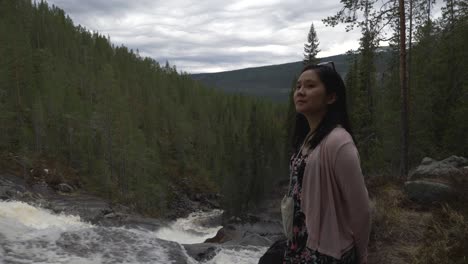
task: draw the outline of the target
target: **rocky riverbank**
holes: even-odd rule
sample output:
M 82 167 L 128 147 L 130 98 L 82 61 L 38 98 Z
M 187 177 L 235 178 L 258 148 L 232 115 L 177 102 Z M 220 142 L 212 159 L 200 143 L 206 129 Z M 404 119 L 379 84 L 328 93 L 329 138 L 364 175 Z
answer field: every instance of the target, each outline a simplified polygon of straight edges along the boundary
M 453 156 L 440 161 L 426 158 L 411 173 L 405 184 L 385 179 L 369 179 L 368 186 L 373 206 L 373 224 L 369 254 L 369 263 L 390 263 L 386 259 L 397 262 L 419 257 L 427 231 L 435 220 L 434 212 L 440 213 L 440 205 L 457 201 L 464 201 L 462 195 L 468 192 L 459 189 L 467 186 L 468 162 L 466 158 Z M 86 222 L 107 227 L 127 227 L 155 231 L 168 226 L 174 219 L 185 216 L 191 212 L 201 210 L 208 211 L 219 207 L 220 195 L 181 194 L 166 218 L 158 219 L 143 216 L 130 208 L 84 192 L 77 186 L 68 182 L 58 182 L 52 185 L 43 181 L 41 177 L 35 177 L 36 180 L 26 179 L 8 172 L 0 173 L 0 200 L 17 200 L 40 206 L 57 213 L 77 215 Z M 187 254 L 197 261 L 210 263 L 223 251 L 240 252 L 247 250 L 258 255 L 270 248 L 260 259 L 260 263 L 273 263 L 281 258 L 284 242 L 280 219 L 279 202 L 288 182 L 280 182 L 275 191 L 254 210 L 246 213 L 241 217 L 228 217 L 221 215 L 204 220 L 199 225 L 209 227 L 222 226 L 216 235 L 199 244 L 182 244 L 186 252 L 181 254 L 180 249 L 170 255 L 177 256 Z M 403 243 L 404 247 L 398 246 Z
M 41 180 L 33 181 L 5 172 L 0 174 L 0 200 L 11 200 L 25 202 L 54 212 L 80 216 L 81 220 L 95 225 L 109 227 L 123 227 L 156 231 L 163 228 L 169 228 L 175 218 L 185 216 L 191 211 L 208 211 L 218 207 L 219 196 L 211 196 L 195 195 L 191 197 L 187 195 L 180 195 L 181 199 L 173 206 L 173 211 L 168 213 L 168 217 L 161 219 L 146 217 L 123 205 L 113 203 L 105 199 L 86 193 L 76 186 L 66 183 L 59 183 L 53 186 Z M 248 213 L 241 218 L 237 217 L 227 217 L 220 215 L 211 219 L 205 219 L 198 225 L 208 227 L 223 226 L 214 237 L 207 239 L 205 243 L 193 244 L 183 244 L 187 254 L 195 260 L 203 262 L 212 260 L 220 251 L 255 252 L 268 247 L 275 241 L 282 237 L 281 224 L 278 217 L 267 214 L 268 209 L 263 208 L 259 214 Z M 265 202 L 275 208 L 273 201 Z M 178 256 L 177 254 L 171 252 L 171 256 Z
M 13 200 L 20 201 L 39 206 L 57 213 L 63 213 L 73 215 L 78 215 L 83 221 L 95 224 L 110 226 L 144 227 L 145 229 L 156 230 L 166 223 L 160 220 L 143 216 L 122 205 L 112 203 L 102 198 L 88 194 L 72 187 L 67 184 L 63 184 L 65 189 L 59 189 L 53 188 L 44 182 L 40 182 L 29 183 L 21 177 L 6 173 L 0 174 L 0 200 Z

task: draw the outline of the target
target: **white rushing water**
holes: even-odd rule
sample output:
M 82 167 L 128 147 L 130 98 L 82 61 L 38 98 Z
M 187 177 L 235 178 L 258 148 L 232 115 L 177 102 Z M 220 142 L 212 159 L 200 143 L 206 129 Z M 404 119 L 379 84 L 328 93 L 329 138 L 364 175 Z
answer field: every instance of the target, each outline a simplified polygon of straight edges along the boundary
M 203 243 L 207 239 L 215 236 L 217 232 L 222 226 L 211 227 L 208 225 L 211 219 L 218 217 L 222 214 L 223 210 L 214 210 L 210 212 L 196 212 L 191 214 L 186 218 L 180 218 L 178 219 L 168 227 L 162 228 L 156 232 L 156 237 L 166 240 L 186 244 Z
M 266 252 L 267 248 L 261 247 L 248 246 L 237 250 L 231 249 L 221 249 L 219 253 L 211 260 L 205 263 L 210 264 L 226 264 L 230 263 L 243 264 L 257 264 L 261 256 Z
M 109 227 L 97 226 L 81 221 L 80 217 L 71 215 L 56 214 L 48 210 L 21 202 L 13 201 L 0 201 L 0 263 L 10 264 L 17 263 L 64 263 L 68 264 L 83 263 L 187 263 L 192 264 L 199 263 L 187 256 L 181 244 L 201 243 L 206 239 L 215 235 L 220 226 L 210 226 L 210 220 L 221 215 L 222 211 L 218 210 L 205 213 L 200 212 L 192 214 L 186 218 L 179 219 L 169 225 L 156 231 L 117 227 Z M 262 247 L 244 247 L 240 246 L 235 248 L 222 248 L 212 260 L 205 263 L 210 264 L 223 264 L 238 263 L 255 264 L 267 249 Z

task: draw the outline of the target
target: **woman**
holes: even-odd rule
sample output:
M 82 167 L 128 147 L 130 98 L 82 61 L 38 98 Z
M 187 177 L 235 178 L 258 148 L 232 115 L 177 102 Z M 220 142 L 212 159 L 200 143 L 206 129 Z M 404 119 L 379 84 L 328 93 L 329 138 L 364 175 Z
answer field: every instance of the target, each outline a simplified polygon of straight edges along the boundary
M 305 66 L 299 78 L 294 93 L 294 102 L 297 114 L 293 142 L 294 153 L 290 161 L 290 173 L 291 181 L 289 193 L 292 197 L 294 202 L 293 229 L 292 239 L 288 240 L 283 263 L 312 263 L 329 264 L 367 263 L 367 247 L 370 230 L 370 212 L 368 194 L 365 185 L 360 166 L 359 156 L 352 137 L 346 106 L 345 88 L 343 81 L 334 68 L 334 63 Z

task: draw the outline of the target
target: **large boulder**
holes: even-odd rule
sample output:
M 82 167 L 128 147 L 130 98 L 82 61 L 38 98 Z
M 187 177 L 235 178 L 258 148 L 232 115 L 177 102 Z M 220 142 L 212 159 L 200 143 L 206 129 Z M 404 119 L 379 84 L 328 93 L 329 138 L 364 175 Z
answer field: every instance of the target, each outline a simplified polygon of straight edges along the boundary
M 453 155 L 443 160 L 442 162 L 449 164 L 457 168 L 462 168 L 460 167 L 468 166 L 468 159 L 463 157 Z
M 272 220 L 262 219 L 251 216 L 249 221 L 244 222 L 240 220 L 230 220 L 224 223 L 224 227 L 219 230 L 215 237 L 207 239 L 204 243 L 223 243 L 230 242 L 227 244 L 253 245 L 256 246 L 267 246 L 271 245 L 272 241 L 276 241 L 284 236 L 282 232 L 282 226 L 279 220 Z
M 462 177 L 463 173 L 462 174 L 463 167 L 468 166 L 468 159 L 463 157 L 455 156 L 451 156 L 441 161 L 437 161 L 426 156 L 422 161 L 420 165 L 410 172 L 409 179 L 413 181 L 420 179 L 436 179 L 448 182 L 455 177 Z
M 282 264 L 283 262 L 284 253 L 286 248 L 286 240 L 282 239 L 284 240 L 279 240 L 274 243 L 259 260 L 258 264 Z
M 453 189 L 448 185 L 441 183 L 422 180 L 417 180 L 415 181 L 409 181 L 405 183 L 404 189 L 409 198 L 414 201 L 425 204 L 430 204 L 443 202 L 448 200 L 453 194 Z
M 410 172 L 409 181 L 405 183 L 404 189 L 407 195 L 412 200 L 424 204 L 428 204 L 446 202 L 452 198 L 460 194 L 460 192 L 457 188 L 461 184 L 468 181 L 468 174 L 466 168 L 468 164 L 468 159 L 454 155 L 440 161 L 427 157 L 423 159 L 420 165 Z
M 206 239 L 203 243 L 220 243 L 220 244 L 233 240 L 238 240 L 242 238 L 243 234 L 241 231 L 237 230 L 235 226 L 229 225 L 220 229 L 214 237 Z
M 194 259 L 200 262 L 206 262 L 210 260 L 214 257 L 216 256 L 220 249 L 216 244 L 208 243 L 203 243 L 199 244 L 184 244 L 183 246 L 185 249 L 188 255 Z

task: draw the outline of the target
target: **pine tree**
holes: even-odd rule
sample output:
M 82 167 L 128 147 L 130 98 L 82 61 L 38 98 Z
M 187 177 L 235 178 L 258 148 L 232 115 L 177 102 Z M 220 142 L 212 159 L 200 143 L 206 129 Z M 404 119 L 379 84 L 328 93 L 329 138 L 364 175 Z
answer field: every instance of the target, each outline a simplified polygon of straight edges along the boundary
M 307 43 L 304 44 L 304 56 L 303 63 L 304 65 L 311 64 L 317 64 L 319 61 L 316 56 L 320 50 L 318 49 L 319 45 L 319 41 L 314 27 L 314 24 L 312 23 L 308 34 Z
M 400 169 L 400 177 L 404 178 L 407 176 L 409 163 L 408 162 L 408 136 L 409 132 L 408 109 L 408 98 L 407 67 L 406 44 L 406 27 L 405 4 L 404 0 L 398 0 L 399 14 L 399 36 L 400 58 L 400 80 L 401 102 L 401 132 L 400 140 L 401 138 Z

